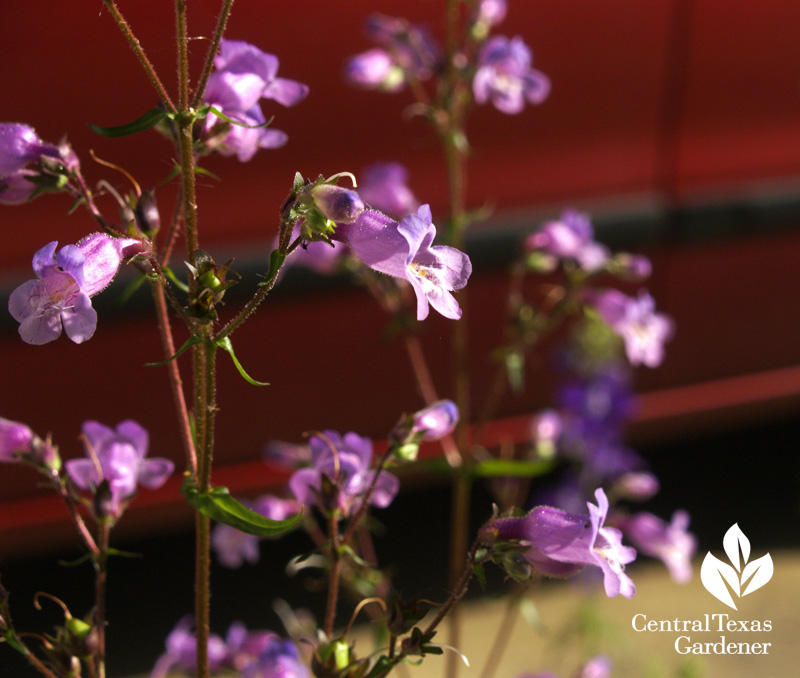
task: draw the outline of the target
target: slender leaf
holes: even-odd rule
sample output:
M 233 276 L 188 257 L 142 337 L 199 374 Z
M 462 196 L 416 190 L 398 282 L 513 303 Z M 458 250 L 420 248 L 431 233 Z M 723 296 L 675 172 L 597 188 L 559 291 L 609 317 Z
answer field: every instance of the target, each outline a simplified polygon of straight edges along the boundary
M 513 477 L 534 477 L 542 475 L 549 471 L 553 467 L 553 462 L 549 460 L 529 461 L 523 460 L 501 459 L 487 459 L 476 464 L 471 470 L 474 475 L 480 477 L 496 477 L 500 476 Z
M 386 656 L 381 656 L 370 671 L 365 678 L 379 678 L 388 672 L 394 665 L 393 661 Z
M 189 293 L 189 289 L 188 285 L 178 278 L 172 269 L 168 267 L 163 267 L 164 272 L 167 278 L 179 289 L 185 293 Z
M 193 335 L 187 339 L 187 340 L 177 351 L 174 355 L 161 362 L 147 363 L 144 366 L 154 367 L 166 365 L 166 364 L 175 359 L 191 347 L 202 342 L 199 338 Z
M 22 654 L 27 656 L 29 652 L 27 648 L 19 638 L 13 629 L 7 629 L 0 638 L 6 641 L 10 647 Z
M 269 384 L 265 382 L 261 382 L 254 379 L 248 375 L 241 364 L 236 357 L 233 348 L 231 341 L 229 337 L 224 337 L 224 338 L 215 342 L 216 345 L 228 352 L 241 376 L 247 381 L 253 385 L 258 386 L 268 386 Z
M 264 123 L 256 125 L 249 125 L 233 119 L 226 115 L 220 110 L 212 106 L 210 106 L 207 111 L 231 124 L 245 128 L 254 129 L 264 128 L 271 124 L 274 118 L 272 117 Z
M 153 108 L 135 120 L 125 125 L 113 127 L 103 127 L 91 124 L 88 126 L 96 133 L 102 136 L 116 138 L 131 135 L 152 128 L 168 115 L 166 111 L 158 108 Z
M 277 537 L 293 529 L 300 520 L 302 513 L 282 521 L 277 521 L 269 519 L 264 516 L 249 509 L 231 495 L 227 487 L 217 487 L 206 493 L 201 493 L 194 487 L 185 485 L 181 490 L 189 503 L 202 513 L 210 518 L 246 533 L 261 537 Z

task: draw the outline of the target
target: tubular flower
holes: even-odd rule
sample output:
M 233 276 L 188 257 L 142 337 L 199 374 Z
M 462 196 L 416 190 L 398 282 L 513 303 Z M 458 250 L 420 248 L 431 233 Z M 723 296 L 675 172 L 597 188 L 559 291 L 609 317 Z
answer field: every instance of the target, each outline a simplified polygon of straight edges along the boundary
M 34 435 L 32 431 L 27 425 L 2 418 L 0 418 L 0 462 L 14 462 L 18 461 L 18 454 L 31 453 Z
M 77 344 L 90 339 L 96 329 L 97 315 L 91 304 L 90 298 L 101 291 L 111 282 L 123 260 L 141 251 L 141 242 L 135 239 L 111 237 L 105 234 L 97 233 L 86 237 L 76 245 L 66 245 L 56 254 L 57 242 L 53 241 L 36 252 L 31 263 L 37 279 L 25 282 L 13 291 L 9 298 L 9 312 L 20 323 L 19 334 L 26 343 L 40 345 L 54 340 L 60 336 L 63 327 L 68 337 Z
M 259 148 L 277 148 L 284 145 L 288 138 L 284 132 L 259 125 L 265 125 L 266 121 L 259 103 L 262 98 L 274 100 L 284 106 L 294 106 L 306 97 L 309 90 L 307 86 L 296 81 L 277 77 L 279 59 L 246 42 L 221 39 L 220 51 L 215 60 L 215 72 L 210 76 L 204 97 L 205 103 L 215 107 L 239 125 L 222 120 L 212 113 L 206 118 L 207 145 L 225 155 L 236 155 L 241 162 L 249 161 Z M 216 135 L 216 129 L 222 129 L 222 135 Z
M 689 515 L 686 511 L 675 511 L 670 524 L 650 513 L 642 512 L 621 520 L 621 528 L 625 534 L 641 553 L 662 560 L 677 583 L 687 583 L 692 577 L 691 561 L 697 546 L 696 538 L 688 531 Z
M 531 67 L 532 57 L 530 49 L 519 36 L 510 39 L 505 36 L 495 36 L 485 43 L 479 54 L 479 65 L 473 80 L 473 93 L 476 101 L 480 104 L 490 101 L 500 111 L 509 114 L 516 114 L 522 111 L 526 102 L 533 104 L 540 104 L 548 97 L 551 87 L 549 78 L 541 72 Z
M 635 585 L 624 572 L 624 566 L 636 558 L 636 549 L 621 545 L 622 534 L 618 529 L 603 526 L 610 506 L 603 490 L 599 488 L 595 493 L 597 505 L 587 502 L 589 516 L 569 513 L 559 509 L 542 506 L 534 508 L 529 514 L 521 518 L 501 518 L 491 521 L 484 531 L 492 534 L 492 538 L 504 540 L 518 540 L 529 547 L 524 556 L 533 568 L 544 574 L 559 577 L 571 576 L 588 565 L 599 567 L 603 571 L 606 594 L 611 597 L 621 594 L 629 599 L 635 592 Z
M 113 430 L 95 421 L 84 422 L 82 430 L 86 448 L 87 458 L 66 461 L 66 469 L 72 481 L 78 488 L 94 492 L 103 481 L 107 481 L 110 497 L 106 509 L 112 516 L 119 516 L 128 500 L 133 497 L 139 484 L 151 489 L 162 487 L 174 470 L 174 462 L 163 458 L 146 459 L 149 440 L 148 432 L 135 421 L 126 419 Z
M 461 318 L 461 309 L 451 292 L 465 287 L 473 269 L 469 257 L 459 250 L 446 246 L 432 246 L 436 233 L 429 205 L 422 205 L 416 214 L 409 215 L 398 223 L 381 213 L 371 210 L 365 210 L 354 223 L 339 226 L 334 237 L 344 241 L 364 264 L 376 271 L 407 280 L 412 286 L 417 298 L 417 320 L 424 320 L 428 315 L 430 306 L 447 318 L 456 319 Z
M 391 162 L 387 163 L 376 163 L 366 168 L 361 172 L 358 192 L 364 202 L 374 209 L 384 213 L 396 220 L 400 220 L 417 211 L 420 205 L 408 186 L 408 173 L 405 167 L 398 163 Z
M 327 430 L 310 437 L 309 444 L 311 451 L 311 468 L 298 469 L 289 480 L 289 486 L 297 501 L 306 505 L 318 505 L 323 511 L 338 510 L 345 517 L 358 510 L 374 479 L 375 487 L 369 501 L 371 505 L 384 508 L 390 504 L 398 492 L 399 482 L 396 476 L 381 470 L 375 480 L 375 470 L 370 470 L 373 453 L 372 441 L 351 432 L 341 436 L 336 431 Z
M 610 256 L 608 249 L 594 240 L 594 230 L 588 215 L 574 210 L 565 210 L 559 219 L 545 223 L 542 228 L 528 237 L 525 243 L 526 249 L 531 250 L 539 249 L 560 259 L 573 259 L 585 270 L 591 272 L 598 270 L 605 266 Z
M 629 297 L 616 290 L 607 290 L 599 295 L 595 304 L 600 315 L 619 336 L 623 339 L 628 359 L 632 365 L 643 364 L 652 368 L 659 366 L 664 360 L 664 343 L 672 337 L 674 330 L 673 320 L 667 315 L 655 312 L 655 302 L 652 296 L 642 289 L 636 298 Z

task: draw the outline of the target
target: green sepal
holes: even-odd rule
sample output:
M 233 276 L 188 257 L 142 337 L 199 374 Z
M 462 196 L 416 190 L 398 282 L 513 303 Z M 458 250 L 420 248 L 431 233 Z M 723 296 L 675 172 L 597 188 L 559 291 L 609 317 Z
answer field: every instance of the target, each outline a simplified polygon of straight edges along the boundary
M 135 120 L 125 125 L 113 127 L 103 127 L 91 124 L 89 126 L 94 132 L 102 136 L 114 138 L 122 137 L 138 133 L 144 131 L 153 127 L 168 115 L 166 111 L 158 108 L 153 108 Z
M 196 175 L 200 175 L 208 177 L 220 182 L 221 178 L 217 175 L 210 171 L 204 168 L 196 165 L 194 170 Z
M 543 475 L 552 469 L 554 463 L 550 460 L 540 460 L 534 461 L 506 459 L 488 459 L 479 462 L 470 468 L 471 475 L 479 477 L 535 477 Z
M 200 344 L 202 340 L 192 334 L 186 341 L 177 351 L 174 355 L 161 362 L 147 363 L 144 366 L 155 367 L 165 365 L 178 357 L 192 346 Z
M 388 672 L 394 665 L 393 661 L 388 656 L 381 656 L 370 671 L 365 678 L 378 678 Z
M 185 484 L 181 490 L 188 502 L 203 514 L 214 520 L 249 534 L 260 537 L 277 537 L 296 527 L 302 517 L 302 511 L 295 516 L 282 521 L 271 520 L 260 514 L 249 509 L 231 495 L 227 487 L 217 487 L 206 493 L 199 492 L 196 487 Z
M 486 591 L 486 585 L 485 572 L 484 567 L 482 563 L 473 563 L 473 570 L 477 578 L 482 591 Z
M 14 630 L 9 628 L 0 637 L 12 648 L 23 655 L 27 656 L 29 652 L 27 648 L 19 638 Z
M 293 182 L 293 187 L 292 189 L 295 193 L 301 189 L 305 184 L 305 180 L 300 172 L 296 172 Z
M 229 337 L 225 337 L 215 341 L 215 345 L 229 353 L 235 366 L 243 378 L 249 383 L 256 386 L 268 386 L 269 383 L 257 381 L 248 375 L 241 364 L 236 357 L 233 348 L 232 343 Z

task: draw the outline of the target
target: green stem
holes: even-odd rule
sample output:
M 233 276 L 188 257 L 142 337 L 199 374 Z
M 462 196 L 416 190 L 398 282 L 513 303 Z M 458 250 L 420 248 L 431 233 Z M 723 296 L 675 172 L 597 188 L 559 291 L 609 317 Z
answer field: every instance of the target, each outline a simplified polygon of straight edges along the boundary
M 218 51 L 221 38 L 225 31 L 232 8 L 234 0 L 225 0 L 219 15 L 213 36 L 212 36 L 198 83 L 191 103 L 192 107 L 196 107 L 200 104 L 212 70 L 213 69 L 214 59 Z
M 177 361 L 173 360 L 167 363 L 169 381 L 176 413 L 178 417 L 179 428 L 186 458 L 192 476 L 196 478 L 198 474 L 196 449 L 183 387 L 183 383 Z M 163 350 L 166 358 L 174 356 L 176 352 L 163 286 L 157 281 L 151 280 L 151 288 L 156 308 L 157 322 L 162 342 Z
M 324 631 L 329 641 L 332 636 L 338 598 L 339 581 L 341 573 L 342 560 L 340 550 L 340 544 L 338 530 L 338 523 L 336 515 L 332 510 L 329 520 L 329 543 L 331 563 L 327 601 L 324 625 Z
M 133 33 L 130 26 L 124 18 L 113 0 L 103 0 L 106 6 L 134 52 L 142 65 L 147 75 L 157 92 L 162 102 L 170 112 L 174 113 L 178 112 L 176 108 L 155 70 L 145 53 L 139 41 Z

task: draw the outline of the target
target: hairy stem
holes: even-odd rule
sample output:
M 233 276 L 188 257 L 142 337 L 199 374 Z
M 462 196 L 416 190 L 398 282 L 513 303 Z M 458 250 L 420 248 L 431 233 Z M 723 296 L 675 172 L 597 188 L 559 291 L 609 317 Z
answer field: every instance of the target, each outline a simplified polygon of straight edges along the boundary
M 105 0 L 103 1 L 137 57 L 158 94 L 161 101 L 172 114 L 178 112 L 175 106 L 151 63 L 145 53 L 139 41 L 133 33 L 131 28 L 119 10 L 114 0 Z
M 195 92 L 191 103 L 192 107 L 196 107 L 200 104 L 212 70 L 215 57 L 219 48 L 221 38 L 225 31 L 232 8 L 234 0 L 225 0 L 222 8 L 218 17 L 214 33 L 212 36 Z
M 95 628 L 97 635 L 97 644 L 95 653 L 97 678 L 105 678 L 106 674 L 105 656 L 106 652 L 105 631 L 107 568 L 110 528 L 110 523 L 102 522 L 99 527 L 98 541 L 99 551 L 95 559 L 95 569 L 96 573 L 95 580 Z

